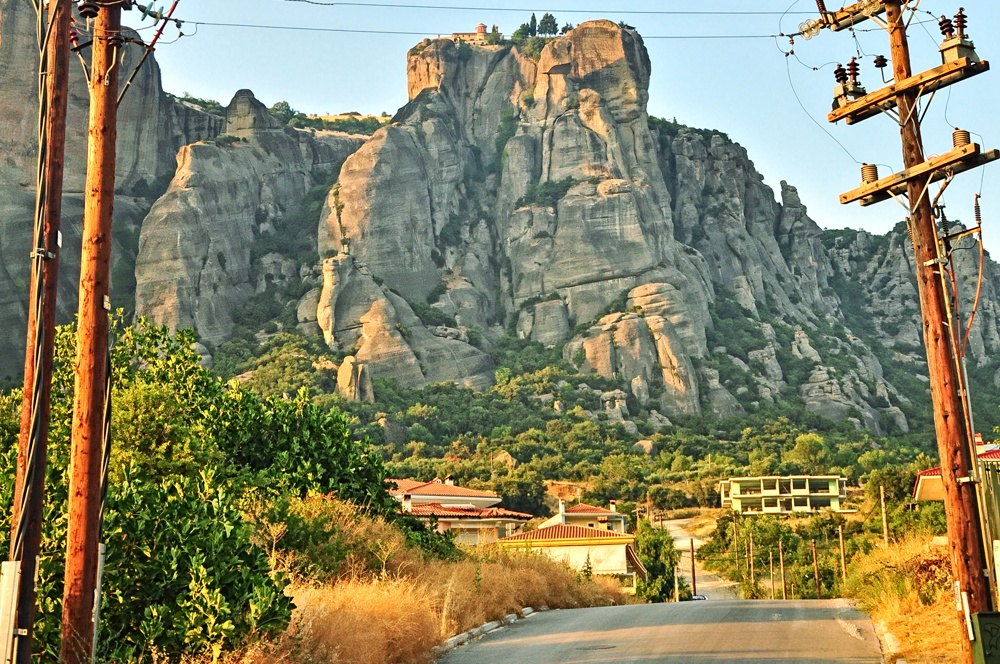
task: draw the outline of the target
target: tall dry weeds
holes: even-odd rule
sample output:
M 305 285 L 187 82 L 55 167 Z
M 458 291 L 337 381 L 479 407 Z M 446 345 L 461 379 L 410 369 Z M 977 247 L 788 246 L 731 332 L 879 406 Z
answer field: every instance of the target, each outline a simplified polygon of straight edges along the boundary
M 950 583 L 950 565 L 945 547 L 933 546 L 928 538 L 912 538 L 884 548 L 878 547 L 867 554 L 856 556 L 849 567 L 849 575 L 844 587 L 845 595 L 857 599 L 862 608 L 868 612 L 876 623 L 884 623 L 887 630 L 900 639 L 903 650 L 898 654 L 912 664 L 933 664 L 958 661 L 961 626 L 957 619 Z
M 562 565 L 537 554 L 493 551 L 475 553 L 469 561 L 428 563 L 412 574 L 403 573 L 393 577 L 344 579 L 324 585 L 296 585 L 292 591 L 297 608 L 291 628 L 275 643 L 259 644 L 227 659 L 225 664 L 324 664 L 332 662 L 348 664 L 421 664 L 431 661 L 432 648 L 450 636 L 529 607 L 569 608 L 626 603 L 630 599 L 616 582 L 585 578 Z

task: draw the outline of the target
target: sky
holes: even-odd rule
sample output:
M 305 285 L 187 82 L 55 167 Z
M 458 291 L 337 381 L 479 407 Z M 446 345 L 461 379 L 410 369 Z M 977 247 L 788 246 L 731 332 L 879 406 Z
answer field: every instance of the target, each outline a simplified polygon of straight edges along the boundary
M 862 83 L 871 92 L 885 85 L 872 63 L 875 54 L 888 54 L 888 34 L 869 20 L 852 33 L 825 31 L 808 41 L 773 35 L 795 33 L 802 21 L 818 15 L 814 0 L 676 0 L 560 1 L 536 6 L 525 0 L 513 2 L 433 0 L 369 0 L 331 5 L 313 0 L 180 0 L 174 16 L 186 21 L 180 40 L 173 25 L 167 29 L 156 51 L 166 91 L 228 102 L 238 89 L 248 88 L 268 106 L 283 99 L 302 112 L 322 114 L 352 111 L 391 115 L 406 102 L 406 52 L 423 38 L 470 31 L 481 22 L 510 34 L 533 13 L 552 12 L 560 25 L 601 18 L 627 22 L 643 36 L 652 64 L 648 113 L 696 127 L 718 129 L 743 146 L 772 189 L 784 179 L 796 187 L 812 218 L 823 228 L 851 227 L 884 234 L 905 217 L 905 209 L 893 200 L 865 208 L 840 205 L 838 195 L 859 186 L 861 162 L 877 163 L 882 176 L 902 169 L 898 125 L 884 115 L 850 126 L 825 121 L 833 100 L 834 66 L 860 54 Z M 926 111 L 923 128 L 926 155 L 949 151 L 953 127 L 967 128 L 985 149 L 1000 148 L 1000 72 L 988 72 L 938 92 Z M 987 0 L 920 0 L 909 31 L 914 73 L 940 64 L 937 16 L 955 14 L 961 1 L 969 18 L 968 34 L 985 61 L 1000 52 L 1000 3 Z M 1000 162 L 957 176 L 943 197 L 948 218 L 972 222 L 973 194 L 981 191 L 985 245 L 995 257 L 1000 255 Z M 193 24 L 197 22 L 295 27 L 291 30 Z M 125 24 L 143 28 L 136 11 L 124 13 Z M 830 10 L 842 6 L 838 0 L 826 0 Z

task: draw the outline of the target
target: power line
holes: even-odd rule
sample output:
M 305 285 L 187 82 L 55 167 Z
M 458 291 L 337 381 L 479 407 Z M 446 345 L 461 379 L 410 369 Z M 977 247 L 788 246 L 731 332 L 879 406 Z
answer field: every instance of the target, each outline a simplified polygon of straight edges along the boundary
M 327 2 L 319 0 L 282 0 L 280 1 L 329 7 L 343 6 L 348 7 L 409 9 L 451 11 L 475 11 L 531 13 L 536 12 L 557 12 L 563 14 L 593 14 L 608 11 L 601 9 L 551 9 L 498 7 L 433 5 L 422 5 L 402 3 Z M 814 12 L 746 11 L 666 10 L 628 10 L 614 9 L 607 13 L 631 15 L 701 16 L 772 16 L 795 15 L 813 15 Z
M 217 22 L 199 21 L 183 21 L 183 23 L 198 26 L 256 29 L 279 30 L 309 32 L 359 34 L 402 35 L 408 36 L 431 37 L 440 37 L 442 33 L 435 33 L 410 31 L 372 30 L 364 29 L 334 28 L 282 25 Z M 732 35 L 663 35 L 643 36 L 643 40 L 678 40 L 773 39 L 778 35 L 754 34 Z M 283 0 L 287 1 L 306 1 L 304 0 Z

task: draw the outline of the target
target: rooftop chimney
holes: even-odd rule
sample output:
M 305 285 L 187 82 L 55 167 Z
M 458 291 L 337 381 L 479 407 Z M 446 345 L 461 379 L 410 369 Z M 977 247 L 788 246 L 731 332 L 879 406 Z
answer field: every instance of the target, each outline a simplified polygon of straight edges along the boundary
M 559 513 L 564 515 L 565 511 L 565 501 L 561 499 L 559 501 Z
M 403 511 L 407 513 L 412 512 L 412 498 L 411 494 L 404 494 L 402 498 Z
M 454 486 L 455 484 L 452 474 L 451 476 L 450 474 L 444 478 L 444 484 L 450 486 Z
M 609 507 L 612 512 L 616 512 L 617 511 L 616 506 L 616 500 L 612 499 L 609 503 Z

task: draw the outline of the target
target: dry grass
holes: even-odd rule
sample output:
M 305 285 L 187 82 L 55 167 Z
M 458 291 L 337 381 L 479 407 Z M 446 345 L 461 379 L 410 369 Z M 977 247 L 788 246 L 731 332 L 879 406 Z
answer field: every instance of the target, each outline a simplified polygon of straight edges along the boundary
M 855 598 L 877 623 L 883 623 L 886 629 L 900 640 L 903 650 L 897 654 L 911 664 L 934 664 L 958 661 L 961 626 L 957 619 L 949 584 L 950 567 L 946 548 L 931 545 L 927 538 L 915 538 L 890 545 L 888 549 L 876 548 L 870 554 L 855 557 L 851 564 L 849 577 L 845 586 L 845 594 Z
M 441 562 L 429 563 L 410 574 L 381 578 L 347 579 L 324 585 L 298 585 L 292 590 L 297 608 L 292 626 L 275 643 L 258 645 L 228 657 L 224 664 L 316 664 L 334 662 L 349 664 L 420 664 L 431 661 L 431 648 L 451 636 L 528 607 L 568 608 L 627 603 L 630 599 L 616 582 L 598 578 L 588 579 L 542 556 L 528 553 L 490 550 L 475 553 L 475 558 L 455 563 Z

